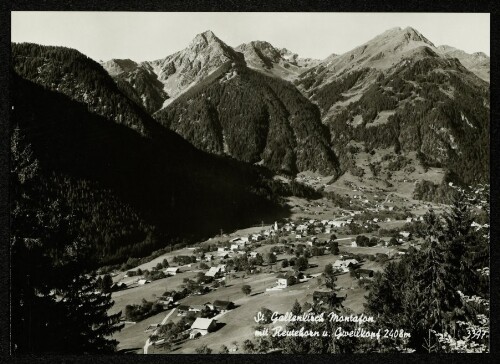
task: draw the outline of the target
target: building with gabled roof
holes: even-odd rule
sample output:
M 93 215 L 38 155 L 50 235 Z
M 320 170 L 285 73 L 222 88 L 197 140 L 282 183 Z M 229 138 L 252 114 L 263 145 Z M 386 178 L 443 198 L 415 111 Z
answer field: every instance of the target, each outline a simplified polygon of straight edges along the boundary
M 196 318 L 196 319 L 191 326 L 191 330 L 190 337 L 192 339 L 198 336 L 202 336 L 206 335 L 211 332 L 215 331 L 217 324 L 216 325 L 216 320 L 209 318 Z

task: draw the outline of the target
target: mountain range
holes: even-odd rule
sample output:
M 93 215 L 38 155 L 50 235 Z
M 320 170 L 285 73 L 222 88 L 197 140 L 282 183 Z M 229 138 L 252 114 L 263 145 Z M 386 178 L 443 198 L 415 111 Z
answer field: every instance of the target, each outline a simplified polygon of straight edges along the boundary
M 129 59 L 118 59 L 97 63 L 76 50 L 32 44 L 12 44 L 14 103 L 13 122 L 18 126 L 43 166 L 47 189 L 55 190 L 60 182 L 67 186 L 59 192 L 62 199 L 72 196 L 73 205 L 87 215 L 89 236 L 100 246 L 98 253 L 107 262 L 118 261 L 132 251 L 143 254 L 165 244 L 160 241 L 198 234 L 207 234 L 246 223 L 254 223 L 260 216 L 286 213 L 279 205 L 280 195 L 289 194 L 271 178 L 277 173 L 292 176 L 301 171 L 314 171 L 331 176 L 333 181 L 346 173 L 356 173 L 356 157 L 360 147 L 372 154 L 391 147 L 394 154 L 403 157 L 415 152 L 421 165 L 445 168 L 448 178 L 458 183 L 488 182 L 489 176 L 489 57 L 481 53 L 468 54 L 448 46 L 437 46 L 416 30 L 410 27 L 391 29 L 344 54 L 332 54 L 324 60 L 308 59 L 264 41 L 254 41 L 232 48 L 210 31 L 197 35 L 186 48 L 162 59 L 137 63 Z M 90 215 L 104 216 L 112 207 L 131 214 L 111 214 L 113 223 L 107 222 L 96 226 Z M 119 239 L 110 238 L 119 226 L 129 225 L 132 216 L 140 230 L 122 229 Z M 92 201 L 99 196 L 106 201 L 100 211 L 92 211 L 83 195 Z
M 133 256 L 144 256 L 171 243 L 198 238 L 224 230 L 255 223 L 286 213 L 279 203 L 278 188 L 270 173 L 262 168 L 200 151 L 177 134 L 163 127 L 118 89 L 117 85 L 100 65 L 75 50 L 61 47 L 46 47 L 33 44 L 12 44 L 12 124 L 40 167 L 37 197 L 52 195 L 67 202 L 78 217 L 73 228 L 95 246 L 95 259 L 102 264 L 116 263 Z
M 197 147 L 211 153 L 230 156 L 245 162 L 261 164 L 276 172 L 287 173 L 314 170 L 337 177 L 349 169 L 353 161 L 344 148 L 350 141 L 359 142 L 371 149 L 392 146 L 403 152 L 417 151 L 429 165 L 446 166 L 455 173 L 467 155 L 475 156 L 464 160 L 472 168 L 469 176 L 462 176 L 464 182 L 485 179 L 489 172 L 487 164 L 476 160 L 488 160 L 486 136 L 489 132 L 489 57 L 481 53 L 468 54 L 448 46 L 437 46 L 414 28 L 392 28 L 344 54 L 332 54 L 324 60 L 304 59 L 284 48 L 278 48 L 265 41 L 254 41 L 231 48 L 210 31 L 197 35 L 187 48 L 161 60 L 133 64 L 125 60 L 114 60 L 102 64 L 115 79 L 128 82 L 136 92 L 135 100 L 141 99 L 144 107 L 163 125 L 178 133 Z M 408 112 L 416 116 L 417 122 L 405 122 Z M 474 143 L 468 137 L 480 138 L 481 143 Z
M 301 74 L 293 83 L 320 109 L 323 123 L 330 127 L 332 146 L 345 170 L 352 165 L 353 156 L 345 146 L 360 143 L 368 150 L 391 147 L 404 154 L 415 151 L 427 165 L 445 168 L 461 182 L 469 183 L 488 180 L 489 170 L 489 84 L 470 70 L 458 59 L 446 54 L 413 28 L 396 28 L 387 31 L 364 44 L 344 54 L 331 56 L 313 68 Z

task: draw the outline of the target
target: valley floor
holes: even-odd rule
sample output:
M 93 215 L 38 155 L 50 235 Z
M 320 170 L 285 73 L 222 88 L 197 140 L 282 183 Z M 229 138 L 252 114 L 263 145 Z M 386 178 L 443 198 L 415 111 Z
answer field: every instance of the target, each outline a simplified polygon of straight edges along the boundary
M 179 301 L 180 305 L 200 305 L 217 300 L 232 301 L 237 307 L 217 317 L 219 329 L 200 338 L 183 340 L 176 344 L 168 353 L 194 353 L 195 349 L 205 344 L 216 354 L 224 344 L 234 352 L 240 353 L 242 341 L 255 339 L 255 316 L 263 307 L 282 313 L 289 311 L 296 299 L 302 306 L 305 302 L 311 303 L 314 290 L 326 290 L 321 275 L 327 264 L 332 264 L 341 257 L 326 251 L 325 255 L 309 257 L 309 267 L 303 274 L 313 277 L 307 281 L 279 290 L 265 291 L 276 285 L 277 275 L 292 268 L 281 268 L 281 262 L 294 256 L 284 253 L 277 254 L 277 262 L 271 265 L 265 264 L 253 273 L 236 272 L 225 274 L 225 286 L 216 288 L 203 295 L 190 295 Z M 338 222 L 356 219 L 356 214 L 370 212 L 377 221 L 378 229 L 402 229 L 407 222 L 416 220 L 431 208 L 438 211 L 443 209 L 444 205 L 433 204 L 412 199 L 410 190 L 407 185 L 414 183 L 401 180 L 394 188 L 383 188 L 374 183 L 368 183 L 366 177 L 363 182 L 348 173 L 331 185 L 326 185 L 325 190 L 333 191 L 349 198 L 351 202 L 351 209 L 342 209 L 326 198 L 311 201 L 294 197 L 288 199 L 292 214 L 289 221 L 298 223 L 312 219 L 316 221 L 334 220 Z M 208 270 L 200 268 L 200 262 L 180 266 L 182 273 L 142 285 L 134 283 L 139 277 L 124 277 L 126 272 L 119 272 L 113 277 L 114 282 L 123 282 L 132 287 L 112 294 L 115 304 L 110 312 L 125 312 L 126 305 L 140 304 L 142 300 L 155 301 L 166 291 L 180 290 L 185 278 L 195 279 L 198 274 Z M 353 242 L 359 234 L 344 234 L 340 228 L 327 232 L 316 233 L 297 239 L 295 232 L 279 232 L 279 239 L 287 239 L 289 245 L 306 244 L 314 237 L 324 242 L 335 232 L 341 255 L 350 253 L 369 255 L 386 254 L 389 259 L 398 259 L 409 246 L 418 246 L 418 239 L 409 241 L 403 238 L 400 246 L 386 246 L 389 236 L 379 236 L 375 230 L 361 235 L 381 237 L 381 243 L 372 247 L 357 247 Z M 152 331 L 145 331 L 151 324 L 160 324 L 171 308 L 137 323 L 128 323 L 115 337 L 119 342 L 118 350 L 130 352 L 143 353 L 143 348 Z M 366 301 L 367 288 L 347 272 L 337 276 L 337 295 L 347 298 L 342 304 L 356 314 L 363 312 L 363 305 Z M 261 225 L 239 230 L 201 242 L 197 246 L 233 239 L 272 230 L 272 226 Z M 173 256 L 194 254 L 195 245 L 168 253 L 133 269 L 150 270 L 166 258 L 172 267 Z M 325 183 L 328 178 L 304 172 L 297 179 L 316 187 Z M 365 258 L 360 268 L 376 271 L 382 271 L 385 263 Z M 269 253 L 273 244 L 260 244 L 249 243 L 251 250 L 264 256 Z M 387 215 L 391 205 L 391 211 L 405 212 L 403 219 L 376 219 L 379 212 Z M 160 345 L 150 345 L 147 353 L 167 353 Z M 246 296 L 242 291 L 242 285 L 251 285 L 252 293 Z M 176 322 L 181 318 L 175 311 L 167 320 Z M 216 266 L 224 261 L 218 258 L 207 265 Z M 439 171 L 431 171 L 427 174 L 439 175 Z M 372 220 L 360 223 L 373 224 Z

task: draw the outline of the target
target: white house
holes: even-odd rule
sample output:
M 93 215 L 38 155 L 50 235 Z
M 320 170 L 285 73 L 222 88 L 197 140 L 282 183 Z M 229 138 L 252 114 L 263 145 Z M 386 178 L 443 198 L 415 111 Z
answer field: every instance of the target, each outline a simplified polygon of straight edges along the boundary
M 344 221 L 331 221 L 331 225 L 335 227 L 341 227 L 345 225 L 347 223 Z
M 355 259 L 348 259 L 346 260 L 336 260 L 332 266 L 335 269 L 341 270 L 343 272 L 349 272 L 349 267 L 359 264 L 359 262 Z
M 408 238 L 410 236 L 410 232 L 405 231 L 401 231 L 400 234 L 402 236 L 405 238 Z
M 299 273 L 295 274 L 294 272 L 288 271 L 290 272 L 279 274 L 277 277 L 277 288 L 284 288 L 288 287 L 288 281 L 291 276 L 295 277 L 297 283 L 304 277 L 302 273 Z
M 218 277 L 221 273 L 221 269 L 220 266 L 216 266 L 218 267 L 211 267 L 205 274 L 205 276 L 210 277 L 214 277 L 214 278 Z
M 165 275 L 175 275 L 179 273 L 181 273 L 180 272 L 178 267 L 170 267 L 168 268 L 167 268 L 163 271 Z
M 138 285 L 144 285 L 152 282 L 150 280 L 142 279 L 141 279 L 137 281 Z
M 262 235 L 260 234 L 252 234 L 251 236 L 251 240 L 254 241 L 259 241 L 263 239 Z
M 230 240 L 228 241 L 232 244 L 236 244 L 244 247 L 249 241 L 248 237 L 237 237 Z
M 211 332 L 215 331 L 216 325 L 216 320 L 207 318 L 196 318 L 196 319 L 191 326 L 191 330 L 190 337 L 192 339 L 198 336 L 202 336 L 206 335 Z
M 308 226 L 304 224 L 301 224 L 297 226 L 296 231 L 300 232 L 305 231 L 307 231 L 308 227 Z

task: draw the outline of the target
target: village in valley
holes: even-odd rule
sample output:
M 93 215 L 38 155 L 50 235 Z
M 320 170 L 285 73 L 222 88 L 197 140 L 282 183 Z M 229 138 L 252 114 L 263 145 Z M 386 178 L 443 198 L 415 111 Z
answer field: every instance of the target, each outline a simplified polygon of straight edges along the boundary
M 254 317 L 260 311 L 286 313 L 296 300 L 305 308 L 318 301 L 336 299 L 350 312 L 361 315 L 375 272 L 381 272 L 389 261 L 398 260 L 412 247 L 418 248 L 424 239 L 417 232 L 428 210 L 443 211 L 445 205 L 414 200 L 408 195 L 375 186 L 356 184 L 355 179 L 338 181 L 332 186 L 324 184 L 322 177 L 300 175 L 296 178 L 302 183 L 336 192 L 334 198 L 323 197 L 317 200 L 289 197 L 287 202 L 293 214 L 289 218 L 228 233 L 223 232 L 203 242 L 170 251 L 146 263 L 134 266 L 134 259 L 113 274 L 112 298 L 115 302 L 110 313 L 121 312 L 125 327 L 113 337 L 119 341 L 118 349 L 125 352 L 146 353 L 195 353 L 201 347 L 207 347 L 213 352 L 244 353 L 244 342 L 255 338 L 258 333 Z M 326 286 L 327 273 L 335 275 L 335 287 L 333 291 Z
M 457 18 L 455 13 L 341 13 L 298 8 L 289 13 L 233 11 L 220 13 L 212 4 L 209 12 L 154 12 L 10 11 L 9 115 L 8 226 L 9 244 L 10 354 L 14 356 L 132 354 L 401 354 L 490 353 L 490 180 L 491 176 L 490 7 L 474 7 Z

